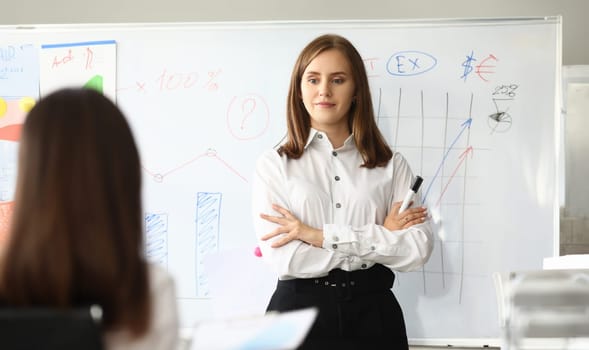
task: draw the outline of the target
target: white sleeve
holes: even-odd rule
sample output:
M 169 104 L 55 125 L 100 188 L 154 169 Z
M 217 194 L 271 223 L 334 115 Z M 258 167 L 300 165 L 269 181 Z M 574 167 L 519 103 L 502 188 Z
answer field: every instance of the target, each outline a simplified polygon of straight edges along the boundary
M 272 241 L 279 239 L 280 235 L 269 240 L 262 242 L 261 237 L 273 231 L 278 225 L 259 218 L 260 214 L 279 215 L 272 210 L 272 204 L 277 204 L 282 207 L 290 210 L 289 200 L 286 191 L 286 186 L 282 169 L 280 157 L 276 151 L 272 150 L 258 159 L 254 176 L 252 194 L 253 201 L 252 205 L 254 228 L 264 260 L 273 267 L 281 279 L 318 277 L 326 275 L 331 270 L 342 266 L 347 259 L 347 255 L 341 252 L 315 247 L 299 240 L 294 240 L 279 248 L 271 248 Z
M 152 331 L 153 336 L 150 341 L 151 349 L 175 349 L 178 343 L 179 331 L 179 322 L 175 284 L 173 278 L 159 266 L 151 265 L 158 272 L 152 273 L 150 277 L 154 278 L 152 309 Z
M 328 250 L 357 257 L 361 259 L 385 265 L 391 269 L 402 271 L 410 271 L 420 267 L 426 263 L 433 249 L 433 233 L 429 220 L 423 223 L 415 225 L 403 230 L 389 231 L 380 223 L 370 223 L 358 227 L 330 224 L 324 225 L 324 242 L 323 247 Z M 393 202 L 402 201 L 410 187 L 413 179 L 413 175 L 407 162 L 398 152 L 393 157 L 393 191 L 388 208 L 392 208 Z M 419 193 L 415 196 L 413 206 L 420 205 L 421 201 Z
M 151 296 L 151 319 L 146 333 L 138 338 L 132 337 L 127 330 L 118 330 L 106 333 L 104 337 L 105 343 L 105 349 L 110 350 L 172 350 L 177 348 L 179 335 L 179 324 L 177 303 L 174 280 L 164 269 L 156 265 L 149 263 L 149 281 Z

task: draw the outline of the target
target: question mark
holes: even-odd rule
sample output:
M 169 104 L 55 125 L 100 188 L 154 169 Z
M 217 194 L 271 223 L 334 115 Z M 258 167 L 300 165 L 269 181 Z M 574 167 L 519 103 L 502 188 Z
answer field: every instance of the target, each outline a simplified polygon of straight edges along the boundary
M 247 99 L 243 101 L 241 108 L 242 112 L 244 115 L 240 126 L 241 130 L 244 130 L 244 125 L 246 121 L 254 111 L 256 108 L 256 103 L 255 99 L 251 98 L 247 98 Z M 247 104 L 248 105 L 252 106 L 251 107 L 250 109 L 246 111 Z

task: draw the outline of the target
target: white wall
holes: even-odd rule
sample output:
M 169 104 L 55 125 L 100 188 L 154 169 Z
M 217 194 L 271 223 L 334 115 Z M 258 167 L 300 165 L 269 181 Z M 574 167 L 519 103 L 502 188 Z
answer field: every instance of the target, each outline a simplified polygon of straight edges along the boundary
M 522 17 L 563 15 L 563 65 L 589 64 L 589 51 L 586 45 L 589 29 L 586 22 L 589 11 L 589 1 L 581 0 L 420 0 L 365 0 L 361 1 L 345 0 L 215 0 L 208 1 L 198 0 L 173 0 L 163 1 L 141 0 L 111 0 L 91 1 L 69 0 L 23 0 L 16 2 L 6 0 L 0 8 L 0 24 L 38 24 L 132 22 L 174 22 L 219 21 L 282 20 L 374 19 L 452 18 L 475 17 Z

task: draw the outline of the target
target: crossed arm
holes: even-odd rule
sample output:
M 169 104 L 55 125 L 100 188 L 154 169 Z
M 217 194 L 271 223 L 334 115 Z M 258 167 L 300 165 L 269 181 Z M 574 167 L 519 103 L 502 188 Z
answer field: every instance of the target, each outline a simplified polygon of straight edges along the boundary
M 278 225 L 276 229 L 262 236 L 261 240 L 266 241 L 279 235 L 283 235 L 280 239 L 273 241 L 271 245 L 272 248 L 279 248 L 294 240 L 299 240 L 316 247 L 322 247 L 324 242 L 324 235 L 323 230 L 306 225 L 288 210 L 276 204 L 272 204 L 272 209 L 282 215 L 276 216 L 261 213 L 260 218 Z M 387 230 L 392 231 L 406 229 L 414 225 L 422 223 L 427 219 L 427 212 L 425 207 L 421 207 L 409 208 L 401 213 L 398 212 L 402 202 L 395 202 L 385 220 L 383 225 Z

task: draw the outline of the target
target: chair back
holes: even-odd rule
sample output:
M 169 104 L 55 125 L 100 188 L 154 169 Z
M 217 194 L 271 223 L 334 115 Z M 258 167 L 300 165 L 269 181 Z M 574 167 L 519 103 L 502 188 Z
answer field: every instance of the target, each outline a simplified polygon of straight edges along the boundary
M 589 269 L 569 269 L 567 270 L 547 270 L 523 271 L 500 274 L 494 274 L 494 279 L 499 309 L 499 323 L 502 330 L 502 344 L 501 349 L 511 350 L 530 349 L 589 349 Z
M 98 306 L 94 305 L 87 307 L 80 307 L 66 310 L 49 308 L 0 306 L 0 348 L 8 350 L 27 350 L 38 349 L 55 350 L 81 349 L 90 350 L 103 350 L 103 343 L 100 323 L 102 316 L 102 309 Z

